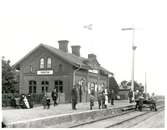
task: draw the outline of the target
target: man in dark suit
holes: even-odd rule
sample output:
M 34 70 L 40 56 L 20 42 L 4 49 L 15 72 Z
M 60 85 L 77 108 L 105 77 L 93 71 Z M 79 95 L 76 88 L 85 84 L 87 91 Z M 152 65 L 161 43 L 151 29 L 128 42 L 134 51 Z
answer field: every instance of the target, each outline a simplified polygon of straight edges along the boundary
M 108 96 L 109 100 L 112 106 L 113 104 L 114 106 L 115 94 L 113 89 L 112 88 L 110 91 L 109 89 Z
M 128 95 L 129 99 L 129 103 L 130 103 L 134 102 L 132 100 L 133 96 L 133 92 L 130 88 Z
M 111 91 L 111 105 L 114 105 L 115 95 L 115 93 L 113 89 Z
M 55 87 L 51 94 L 52 98 L 52 99 L 54 102 L 54 106 L 57 105 L 58 92 L 57 91 Z
M 77 95 L 78 95 L 76 87 L 76 85 L 74 85 L 71 92 L 72 105 L 72 109 L 75 110 L 76 110 L 76 106 L 78 97 Z

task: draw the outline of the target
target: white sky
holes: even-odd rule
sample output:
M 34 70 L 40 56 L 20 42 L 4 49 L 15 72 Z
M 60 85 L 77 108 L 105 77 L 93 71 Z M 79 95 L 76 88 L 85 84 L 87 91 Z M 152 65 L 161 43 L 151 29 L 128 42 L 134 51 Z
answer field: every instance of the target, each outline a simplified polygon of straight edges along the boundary
M 87 57 L 88 53 L 93 53 L 97 55 L 98 60 L 102 66 L 114 73 L 119 84 L 123 80 L 131 80 L 132 40 L 132 31 L 121 31 L 121 28 L 134 26 L 136 28 L 135 41 L 136 46 L 138 47 L 135 54 L 135 80 L 144 84 L 145 72 L 147 73 L 147 86 L 149 92 L 154 92 L 158 94 L 165 94 L 166 90 L 166 77 L 165 73 L 167 64 L 166 59 L 167 52 L 166 50 L 167 36 L 166 38 L 167 30 L 167 21 L 166 16 L 167 8 L 167 4 L 166 0 L 26 0 L 0 0 L 0 32 L 1 56 L 5 56 L 7 60 L 10 59 L 12 64 L 16 62 L 36 46 L 41 43 L 47 44 L 58 48 L 58 44 L 57 41 L 62 39 L 70 41 L 69 45 L 69 49 L 71 53 L 71 45 L 75 45 L 77 44 L 81 45 L 81 54 L 83 57 Z M 92 31 L 84 29 L 83 26 L 88 24 L 93 24 L 93 29 Z

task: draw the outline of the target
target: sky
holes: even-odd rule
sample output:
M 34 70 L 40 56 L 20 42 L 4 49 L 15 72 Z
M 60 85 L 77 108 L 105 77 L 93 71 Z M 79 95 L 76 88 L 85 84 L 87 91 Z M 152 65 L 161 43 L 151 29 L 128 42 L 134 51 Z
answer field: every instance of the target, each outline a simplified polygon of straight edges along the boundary
M 166 0 L 23 0 L 0 0 L 0 45 L 1 43 L 0 51 L 1 57 L 5 55 L 5 58 L 10 60 L 12 65 L 18 61 L 30 51 L 41 43 L 47 44 L 58 48 L 57 40 L 69 40 L 69 50 L 71 53 L 71 45 L 81 45 L 81 56 L 87 57 L 90 52 L 96 54 L 97 58 L 101 65 L 113 73 L 118 83 L 124 80 L 131 81 L 132 53 L 132 31 L 122 31 L 121 28 L 134 27 L 135 29 L 135 44 L 137 48 L 135 52 L 135 74 L 134 79 L 140 83 L 145 84 L 145 72 L 146 74 L 147 88 L 150 93 L 154 92 L 157 94 L 166 94 L 166 85 L 164 81 L 166 80 L 166 57 L 167 53 L 166 49 L 167 37 L 166 39 L 167 29 L 167 23 L 166 14 L 167 10 L 166 5 Z M 82 26 L 92 24 L 92 30 L 88 30 Z

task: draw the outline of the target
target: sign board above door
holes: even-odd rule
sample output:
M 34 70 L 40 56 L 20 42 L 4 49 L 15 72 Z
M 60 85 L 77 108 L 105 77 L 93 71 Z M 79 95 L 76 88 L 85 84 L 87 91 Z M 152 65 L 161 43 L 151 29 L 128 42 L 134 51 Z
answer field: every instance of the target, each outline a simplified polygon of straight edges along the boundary
M 38 72 L 37 70 L 37 75 L 53 75 L 53 70 L 39 70 Z

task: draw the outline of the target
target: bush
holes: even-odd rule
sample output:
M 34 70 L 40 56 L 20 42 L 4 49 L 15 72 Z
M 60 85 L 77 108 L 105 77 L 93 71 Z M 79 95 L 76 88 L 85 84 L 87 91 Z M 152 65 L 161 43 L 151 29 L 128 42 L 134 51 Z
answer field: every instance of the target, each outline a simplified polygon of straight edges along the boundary
M 14 97 L 18 95 L 18 93 L 3 93 L 2 96 L 2 106 L 5 107 L 9 106 L 13 106 L 13 101 Z

